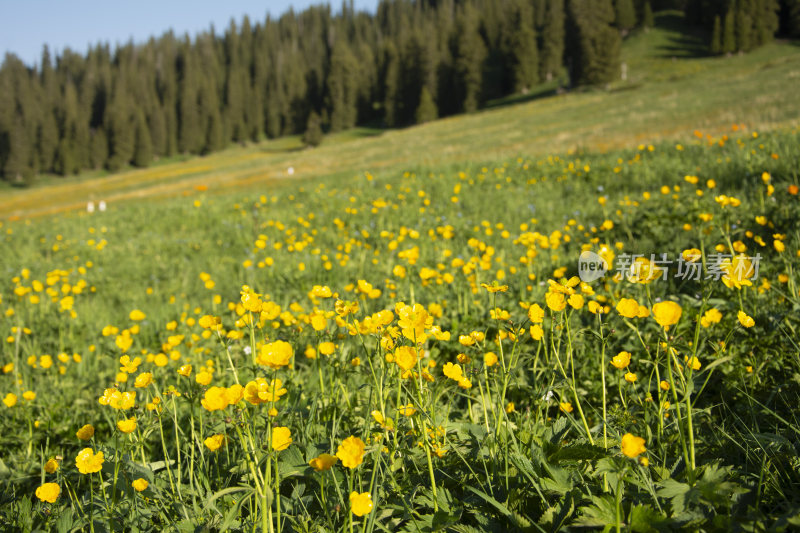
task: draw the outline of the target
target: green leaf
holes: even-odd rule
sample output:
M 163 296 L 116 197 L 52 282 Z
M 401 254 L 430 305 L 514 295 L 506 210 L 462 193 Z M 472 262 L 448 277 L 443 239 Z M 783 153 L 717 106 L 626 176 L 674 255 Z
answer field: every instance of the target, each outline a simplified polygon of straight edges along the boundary
M 606 451 L 600 447 L 587 444 L 578 444 L 559 448 L 556 452 L 549 455 L 547 461 L 557 464 L 564 461 L 598 460 L 606 456 Z
M 590 527 L 609 527 L 616 522 L 616 510 L 614 498 L 610 495 L 592 496 L 592 505 L 582 508 L 583 514 L 574 522 L 578 525 Z
M 494 507 L 498 511 L 502 514 L 507 517 L 511 517 L 511 512 L 506 506 L 499 502 L 491 496 L 475 488 L 470 486 L 464 487 L 475 494 Z
M 663 515 L 655 510 L 648 504 L 634 506 L 631 511 L 629 528 L 636 533 L 655 533 L 664 530 L 669 522 Z

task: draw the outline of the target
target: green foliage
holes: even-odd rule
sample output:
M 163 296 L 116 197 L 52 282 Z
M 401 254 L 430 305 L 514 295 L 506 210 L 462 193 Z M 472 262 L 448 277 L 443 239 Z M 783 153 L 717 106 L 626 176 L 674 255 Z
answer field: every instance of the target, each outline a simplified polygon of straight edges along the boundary
M 302 138 L 303 142 L 306 146 L 313 147 L 319 146 L 322 142 L 323 138 L 322 121 L 320 117 L 316 112 L 312 112 L 308 117 L 307 126 Z
M 636 12 L 633 0 L 614 0 L 615 16 L 614 25 L 625 34 L 636 26 L 637 22 L 636 17 Z
M 415 121 L 419 124 L 431 121 L 437 119 L 437 110 L 436 105 L 430 92 L 426 86 L 423 86 L 419 100 L 420 102 L 415 115 Z
M 587 0 L 568 0 L 568 18 L 569 24 L 567 54 L 570 59 L 570 79 L 573 86 L 608 84 L 619 77 L 621 41 L 620 34 L 611 25 L 614 19 L 614 11 L 610 0 L 591 2 Z
M 541 56 L 540 77 L 548 82 L 561 68 L 563 63 L 565 31 L 564 28 L 565 21 L 564 0 L 546 0 L 547 9 L 543 28 L 541 32 L 542 39 Z

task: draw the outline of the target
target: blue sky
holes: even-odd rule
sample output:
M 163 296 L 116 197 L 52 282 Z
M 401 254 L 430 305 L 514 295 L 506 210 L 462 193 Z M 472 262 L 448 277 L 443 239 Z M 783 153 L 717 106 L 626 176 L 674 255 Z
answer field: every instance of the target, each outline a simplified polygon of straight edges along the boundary
M 0 63 L 6 52 L 13 52 L 27 64 L 39 63 L 43 45 L 48 44 L 52 53 L 67 47 L 84 54 L 89 45 L 100 41 L 114 44 L 126 42 L 131 38 L 136 42 L 144 42 L 151 36 L 158 36 L 170 28 L 181 34 L 187 32 L 191 35 L 208 29 L 212 22 L 218 31 L 227 27 L 231 18 L 239 22 L 246 13 L 252 21 L 263 21 L 268 13 L 275 17 L 292 7 L 299 12 L 310 5 L 331 3 L 334 11 L 340 10 L 341 0 L 330 2 L 326 0 L 191 0 L 138 0 L 0 0 Z M 379 0 L 354 0 L 355 9 L 374 11 Z

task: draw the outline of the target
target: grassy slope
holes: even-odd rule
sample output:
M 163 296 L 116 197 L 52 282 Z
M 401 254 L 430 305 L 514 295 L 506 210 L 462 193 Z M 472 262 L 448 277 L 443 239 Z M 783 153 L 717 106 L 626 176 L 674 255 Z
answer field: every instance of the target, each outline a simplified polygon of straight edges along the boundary
M 290 137 L 244 147 L 234 147 L 209 156 L 161 164 L 151 168 L 126 171 L 112 176 L 99 176 L 95 173 L 64 181 L 48 179 L 41 186 L 28 189 L 5 188 L 0 204 L 0 218 L 37 215 L 84 207 L 88 200 L 118 201 L 127 199 L 186 194 L 197 184 L 205 184 L 213 190 L 262 184 L 287 177 L 287 167 L 294 167 L 296 177 L 349 177 L 360 172 L 481 161 L 519 155 L 527 156 L 584 149 L 602 150 L 659 139 L 684 138 L 696 128 L 710 134 L 729 130 L 731 123 L 743 123 L 753 129 L 773 129 L 796 123 L 800 115 L 800 103 L 791 87 L 800 77 L 800 48 L 790 43 L 773 43 L 747 55 L 724 58 L 702 57 L 699 39 L 682 33 L 680 17 L 666 12 L 657 17 L 658 28 L 627 39 L 622 53 L 628 72 L 628 81 L 615 83 L 606 91 L 590 91 L 561 95 L 545 92 L 525 103 L 497 107 L 472 115 L 452 117 L 421 126 L 383 132 L 358 128 L 328 137 L 322 147 L 302 151 L 298 137 Z

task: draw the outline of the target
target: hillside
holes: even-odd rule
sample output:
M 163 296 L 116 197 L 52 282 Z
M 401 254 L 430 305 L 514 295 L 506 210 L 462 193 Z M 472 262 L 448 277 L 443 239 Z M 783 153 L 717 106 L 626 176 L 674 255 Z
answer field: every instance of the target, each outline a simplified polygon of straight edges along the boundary
M 186 194 L 198 185 L 214 190 L 258 186 L 288 177 L 288 168 L 293 167 L 293 178 L 324 177 L 348 178 L 364 171 L 377 172 L 458 162 L 475 162 L 511 156 L 529 156 L 588 149 L 601 151 L 637 143 L 685 138 L 695 130 L 712 136 L 730 131 L 731 124 L 742 124 L 753 130 L 770 130 L 795 124 L 800 117 L 800 106 L 792 80 L 800 80 L 800 49 L 794 43 L 773 43 L 746 54 L 726 58 L 698 57 L 698 42 L 687 36 L 679 16 L 667 11 L 656 16 L 656 29 L 634 35 L 625 41 L 623 55 L 628 77 L 605 90 L 593 90 L 557 95 L 554 85 L 542 86 L 528 96 L 528 101 L 509 103 L 499 102 L 495 108 L 399 130 L 358 128 L 327 137 L 319 148 L 304 150 L 297 136 L 227 149 L 204 157 L 193 157 L 111 175 L 87 173 L 73 179 L 46 177 L 30 189 L 17 189 L 3 184 L 0 217 L 21 217 L 84 208 L 89 200 L 112 202 L 141 198 Z

